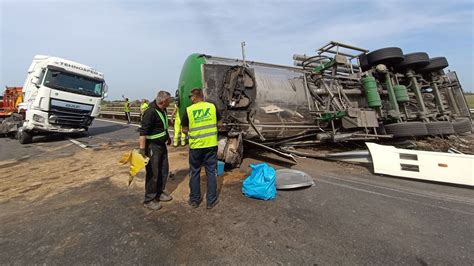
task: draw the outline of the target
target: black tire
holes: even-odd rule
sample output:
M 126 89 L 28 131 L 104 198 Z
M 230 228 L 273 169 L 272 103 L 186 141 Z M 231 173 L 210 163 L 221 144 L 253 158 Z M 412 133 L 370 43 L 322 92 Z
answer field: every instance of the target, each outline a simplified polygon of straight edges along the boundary
M 405 123 L 397 123 L 386 125 L 384 125 L 385 130 L 387 134 L 391 134 L 395 137 L 407 137 L 424 136 L 428 135 L 428 132 L 426 127 L 424 123 L 420 122 L 407 122 Z
M 431 58 L 429 64 L 423 67 L 418 69 L 417 71 L 421 73 L 433 72 L 437 72 L 449 66 L 447 59 L 444 57 L 434 57 L 436 58 Z
M 17 133 L 17 137 L 20 143 L 23 144 L 28 144 L 32 142 L 33 140 L 33 135 L 29 132 L 22 130 L 24 129 L 19 129 Z
M 359 57 L 360 69 L 361 67 L 362 71 L 366 71 L 370 69 L 371 67 L 371 66 L 368 61 L 367 56 L 366 54 L 361 54 Z
M 387 66 L 391 66 L 396 65 L 403 61 L 404 58 L 402 49 L 401 49 L 397 47 L 387 47 L 389 48 L 384 48 L 373 51 L 367 54 L 367 58 L 370 65 L 374 66 L 378 64 L 384 64 Z
M 460 119 L 453 122 L 452 121 L 452 125 L 456 134 L 471 133 L 472 131 L 472 125 L 470 120 L 466 118 L 464 119 Z
M 405 54 L 404 57 L 403 61 L 396 66 L 396 68 L 402 70 L 411 69 L 416 70 L 420 68 L 422 68 L 426 66 L 430 63 L 430 60 L 428 54 L 424 52 L 419 52 L 415 53 Z
M 429 135 L 446 135 L 455 134 L 455 131 L 451 122 L 445 121 L 439 121 L 435 122 L 427 123 L 426 126 L 427 130 Z

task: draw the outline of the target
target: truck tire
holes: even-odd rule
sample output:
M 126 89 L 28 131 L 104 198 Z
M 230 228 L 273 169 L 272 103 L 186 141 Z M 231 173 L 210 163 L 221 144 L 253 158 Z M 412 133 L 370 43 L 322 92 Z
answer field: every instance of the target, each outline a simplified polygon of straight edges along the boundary
M 415 53 L 405 54 L 404 57 L 403 61 L 397 65 L 396 64 L 396 69 L 403 70 L 411 69 L 416 70 L 423 67 L 427 66 L 430 62 L 430 60 L 428 54 L 424 52 L 419 52 Z
M 420 122 L 407 122 L 405 123 L 397 123 L 386 125 L 384 125 L 385 130 L 387 134 L 391 134 L 395 137 L 407 137 L 424 136 L 428 135 L 428 132 L 426 127 L 424 123 Z
M 460 119 L 453 122 L 452 121 L 452 125 L 456 134 L 471 133 L 472 131 L 472 125 L 470 120 L 466 118 L 464 119 Z
M 33 135 L 29 132 L 22 130 L 24 129 L 19 129 L 17 133 L 17 135 L 18 139 L 21 144 L 28 144 L 32 142 L 33 140 Z
M 439 71 L 449 66 L 447 59 L 444 57 L 434 57 L 436 58 L 431 58 L 429 64 L 419 69 L 418 68 L 418 72 L 422 73 L 435 72 Z
M 456 132 L 455 131 L 451 122 L 445 121 L 436 121 L 438 122 L 434 122 L 428 123 L 426 124 L 427 130 L 430 136 L 431 135 L 448 135 L 453 134 Z
M 368 61 L 367 56 L 366 54 L 361 54 L 359 57 L 359 59 L 360 67 L 362 71 L 366 71 L 370 69 L 371 67 L 371 66 Z
M 403 61 L 404 58 L 402 49 L 401 49 L 397 47 L 387 47 L 389 48 L 384 48 L 373 51 L 367 54 L 367 58 L 370 65 L 375 66 L 379 64 L 384 64 L 387 66 L 391 66 L 396 65 Z

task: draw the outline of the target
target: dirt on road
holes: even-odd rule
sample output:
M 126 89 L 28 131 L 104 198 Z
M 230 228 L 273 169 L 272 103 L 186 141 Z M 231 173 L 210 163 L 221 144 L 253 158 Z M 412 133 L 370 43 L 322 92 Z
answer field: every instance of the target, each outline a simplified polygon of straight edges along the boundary
M 40 143 L 33 147 L 43 149 L 39 156 L 0 161 L 0 261 L 15 264 L 174 264 L 338 264 L 443 264 L 472 265 L 472 257 L 474 232 L 468 228 L 474 214 L 474 203 L 471 198 L 472 190 L 371 175 L 367 167 L 351 164 L 302 159 L 295 165 L 259 151 L 247 150 L 248 156 L 240 168 L 225 172 L 218 180 L 219 203 L 213 210 L 206 210 L 205 203 L 195 210 L 188 206 L 188 163 L 187 148 L 169 148 L 170 169 L 175 175 L 168 180 L 167 189 L 175 199 L 164 204 L 161 210 L 153 212 L 142 207 L 144 188 L 144 172 L 139 173 L 132 184 L 128 187 L 128 167 L 119 165 L 121 154 L 136 147 L 136 140 L 100 145 L 91 150 L 83 150 L 66 141 L 57 144 L 54 149 Z M 249 173 L 249 164 L 264 161 L 277 168 L 292 168 L 306 171 L 315 179 L 316 186 L 302 190 L 280 191 L 274 201 L 261 201 L 244 197 L 241 192 L 242 181 Z M 205 190 L 205 178 L 201 172 L 203 197 Z

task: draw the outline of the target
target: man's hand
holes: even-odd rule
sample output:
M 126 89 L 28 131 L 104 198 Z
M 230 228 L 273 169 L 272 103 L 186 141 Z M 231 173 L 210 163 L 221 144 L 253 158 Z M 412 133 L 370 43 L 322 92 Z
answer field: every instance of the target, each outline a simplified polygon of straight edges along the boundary
M 166 144 L 169 146 L 170 144 L 171 146 L 171 138 L 169 137 Z

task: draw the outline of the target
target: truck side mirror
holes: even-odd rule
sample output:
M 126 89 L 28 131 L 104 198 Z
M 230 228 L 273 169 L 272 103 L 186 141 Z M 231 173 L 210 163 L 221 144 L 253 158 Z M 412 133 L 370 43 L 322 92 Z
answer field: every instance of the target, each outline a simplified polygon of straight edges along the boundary
M 38 89 L 39 87 L 39 77 L 33 76 L 31 79 L 31 83 L 34 84 Z
M 31 83 L 35 85 L 38 89 L 39 88 L 41 84 L 40 84 L 44 75 L 44 69 L 39 68 L 34 71 L 31 79 Z
M 108 95 L 108 86 L 105 82 L 104 84 L 103 92 L 102 97 L 102 98 L 106 98 Z

